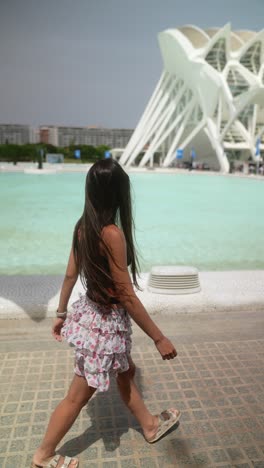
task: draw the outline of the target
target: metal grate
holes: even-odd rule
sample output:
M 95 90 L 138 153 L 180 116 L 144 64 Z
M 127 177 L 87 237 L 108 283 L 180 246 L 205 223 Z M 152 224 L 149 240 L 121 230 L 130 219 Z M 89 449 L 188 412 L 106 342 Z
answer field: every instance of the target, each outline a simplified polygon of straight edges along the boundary
M 241 58 L 240 60 L 241 64 L 251 71 L 252 73 L 257 74 L 258 74 L 261 66 L 261 42 L 259 41 L 255 43 L 254 43 Z
M 226 54 L 226 46 L 225 39 L 221 37 L 215 44 L 204 59 L 214 68 L 220 72 L 222 72 L 225 67 L 227 61 Z
M 227 76 L 227 82 L 231 91 L 231 92 L 234 98 L 235 97 L 244 92 L 248 91 L 249 87 L 249 84 L 242 74 L 237 70 L 233 68 L 230 68 L 230 69 Z
M 148 282 L 148 290 L 154 293 L 165 294 L 187 294 L 200 292 L 201 288 L 198 275 L 198 271 L 196 267 L 181 266 L 154 266 L 151 270 Z

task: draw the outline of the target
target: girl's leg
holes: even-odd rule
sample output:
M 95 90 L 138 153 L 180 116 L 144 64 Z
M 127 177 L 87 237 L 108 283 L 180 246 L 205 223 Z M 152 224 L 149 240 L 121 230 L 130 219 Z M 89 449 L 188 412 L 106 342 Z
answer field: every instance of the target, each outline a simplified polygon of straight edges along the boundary
M 75 375 L 70 386 L 67 396 L 61 401 L 52 414 L 48 426 L 45 436 L 40 446 L 35 453 L 33 459 L 34 463 L 40 465 L 48 458 L 54 455 L 56 447 L 71 427 L 79 414 L 83 406 L 85 406 L 96 390 L 95 388 L 89 387 L 85 378 Z M 70 467 L 75 466 L 71 464 Z
M 144 435 L 147 439 L 151 439 L 155 434 L 157 430 L 158 426 L 158 417 L 151 414 L 145 405 L 143 400 L 135 383 L 133 379 L 135 374 L 136 367 L 131 358 L 129 358 L 129 362 L 130 366 L 128 371 L 118 374 L 117 378 L 117 382 L 120 394 L 124 402 L 132 413 L 135 416 L 142 428 Z

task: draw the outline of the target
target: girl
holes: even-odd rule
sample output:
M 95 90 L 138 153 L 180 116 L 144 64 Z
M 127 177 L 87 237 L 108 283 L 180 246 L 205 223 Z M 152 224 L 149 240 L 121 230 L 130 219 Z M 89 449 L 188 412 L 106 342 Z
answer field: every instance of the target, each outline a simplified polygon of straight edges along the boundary
M 156 416 L 150 413 L 144 403 L 134 381 L 135 367 L 131 357 L 131 317 L 153 341 L 163 359 L 174 359 L 177 354 L 173 345 L 162 333 L 150 317 L 134 291 L 127 265 L 130 265 L 134 285 L 137 286 L 137 262 L 133 239 L 133 223 L 131 206 L 129 177 L 117 162 L 111 159 L 97 161 L 90 169 L 86 179 L 84 212 L 75 227 L 71 252 L 60 296 L 57 318 L 53 327 L 53 336 L 59 341 L 64 337 L 75 349 L 75 359 L 74 376 L 67 395 L 53 412 L 43 441 L 33 456 L 32 468 L 53 467 L 77 467 L 79 463 L 77 459 L 55 455 L 55 449 L 74 422 L 81 410 L 88 402 L 96 390 L 103 392 L 109 389 L 109 373 L 114 371 L 122 399 L 141 425 L 145 440 L 150 443 L 155 442 L 179 421 L 180 413 L 177 409 L 169 409 Z M 73 304 L 73 313 L 67 317 L 67 306 L 71 293 L 79 274 L 86 289 L 86 294 Z

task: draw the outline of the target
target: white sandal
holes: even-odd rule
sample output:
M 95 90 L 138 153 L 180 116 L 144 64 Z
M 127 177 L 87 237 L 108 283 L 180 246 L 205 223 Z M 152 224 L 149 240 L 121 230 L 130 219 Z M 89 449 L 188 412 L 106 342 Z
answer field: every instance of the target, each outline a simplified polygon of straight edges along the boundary
M 58 464 L 61 457 L 61 455 L 57 454 L 47 463 L 49 464 L 41 465 L 36 464 L 33 462 L 32 461 L 31 468 L 54 468 L 58 467 Z M 73 467 L 76 468 L 79 466 L 79 461 L 76 459 L 71 457 L 65 456 L 64 461 L 60 468 L 68 468 L 70 467 L 70 463 L 74 461 L 78 463 Z
M 159 424 L 155 435 L 150 439 L 146 439 L 148 443 L 153 443 L 157 441 L 173 427 L 179 420 L 181 416 L 181 414 L 179 410 L 173 408 L 163 411 L 161 414 L 157 415 L 159 419 Z

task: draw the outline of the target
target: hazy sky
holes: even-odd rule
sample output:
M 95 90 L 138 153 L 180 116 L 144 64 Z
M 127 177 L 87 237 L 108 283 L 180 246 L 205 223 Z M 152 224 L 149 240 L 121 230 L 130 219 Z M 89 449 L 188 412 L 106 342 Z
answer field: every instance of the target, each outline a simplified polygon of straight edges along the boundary
M 0 0 L 0 123 L 23 123 L 35 126 L 40 124 L 89 125 L 134 128 L 160 76 L 162 69 L 162 61 L 156 34 L 165 29 L 191 23 L 201 27 L 222 26 L 231 20 L 232 29 L 248 29 L 259 30 L 264 27 L 264 0 Z

